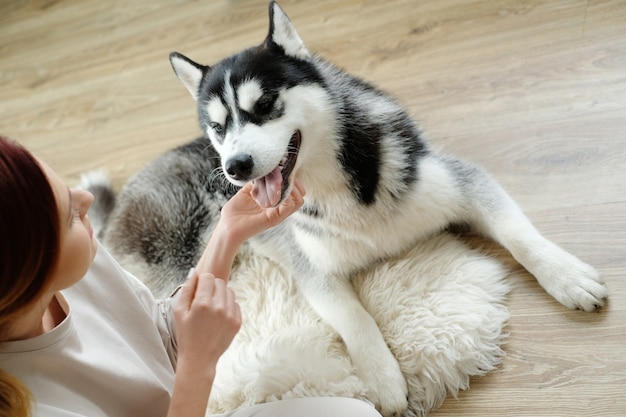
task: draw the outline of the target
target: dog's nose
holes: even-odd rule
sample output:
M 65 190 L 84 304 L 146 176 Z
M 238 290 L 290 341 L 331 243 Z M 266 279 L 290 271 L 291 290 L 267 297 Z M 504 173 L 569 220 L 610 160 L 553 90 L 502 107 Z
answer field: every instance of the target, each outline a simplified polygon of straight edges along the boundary
M 226 161 L 225 167 L 227 174 L 232 178 L 236 180 L 249 180 L 254 164 L 252 156 L 248 154 L 238 154 Z

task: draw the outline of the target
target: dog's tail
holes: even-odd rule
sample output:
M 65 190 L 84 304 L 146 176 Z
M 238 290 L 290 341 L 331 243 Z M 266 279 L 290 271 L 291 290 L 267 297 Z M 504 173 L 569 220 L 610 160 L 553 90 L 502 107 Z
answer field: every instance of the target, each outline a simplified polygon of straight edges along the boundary
M 109 218 L 116 204 L 116 196 L 108 176 L 104 171 L 90 171 L 81 175 L 81 179 L 78 187 L 86 190 L 92 193 L 94 197 L 94 201 L 88 211 L 88 215 L 91 221 L 95 236 L 99 239 L 103 238 Z

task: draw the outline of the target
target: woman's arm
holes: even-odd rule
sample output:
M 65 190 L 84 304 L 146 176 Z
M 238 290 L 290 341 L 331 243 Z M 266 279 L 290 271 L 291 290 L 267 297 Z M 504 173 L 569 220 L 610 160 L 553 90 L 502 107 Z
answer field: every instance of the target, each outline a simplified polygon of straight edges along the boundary
M 228 288 L 224 280 L 216 278 L 210 274 L 195 274 L 182 286 L 180 297 L 174 311 L 176 319 L 178 346 L 178 361 L 176 367 L 176 378 L 167 417 L 199 417 L 205 415 L 209 397 L 214 379 L 217 361 L 229 345 L 241 326 L 241 313 L 233 292 Z
M 296 181 L 290 196 L 278 206 L 267 209 L 260 208 L 251 195 L 252 185 L 248 183 L 232 197 L 222 209 L 219 221 L 214 230 L 202 256 L 196 267 L 198 273 L 207 272 L 227 281 L 229 277 L 234 259 L 242 244 L 251 237 L 277 225 L 300 208 L 304 202 L 303 198 L 305 193 L 300 184 Z
M 167 417 L 187 417 L 204 416 L 215 375 L 216 365 L 219 358 L 230 344 L 241 325 L 241 314 L 233 292 L 226 283 L 230 274 L 233 261 L 241 245 L 249 238 L 278 224 L 302 206 L 304 191 L 297 181 L 289 198 L 275 208 L 263 209 L 258 206 L 250 194 L 252 188 L 251 184 L 247 184 L 223 207 L 219 221 L 201 258 L 194 272 L 181 289 L 181 294 L 174 310 L 178 356 L 174 389 Z

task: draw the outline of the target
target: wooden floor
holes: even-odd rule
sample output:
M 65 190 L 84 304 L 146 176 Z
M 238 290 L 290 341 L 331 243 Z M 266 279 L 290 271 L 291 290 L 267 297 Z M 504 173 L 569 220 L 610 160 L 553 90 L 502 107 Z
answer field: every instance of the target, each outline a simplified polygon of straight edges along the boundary
M 471 389 L 447 400 L 434 416 L 626 416 L 626 69 L 626 1 L 609 0 L 472 0 L 305 1 L 287 0 L 281 3 L 310 49 L 396 95 L 422 125 L 435 146 L 485 167 L 504 185 L 545 235 L 600 269 L 611 291 L 608 306 L 597 315 L 567 310 L 546 295 L 530 276 L 504 255 L 502 260 L 513 267 L 507 355 L 499 369 L 472 381 Z M 260 42 L 267 33 L 267 2 L 259 0 L 129 0 L 1 0 L 0 5 L 0 133 L 19 140 L 44 159 L 71 184 L 76 183 L 80 173 L 93 168 L 106 168 L 117 186 L 156 155 L 199 134 L 193 100 L 174 75 L 167 58 L 174 49 L 208 65 L 237 50 Z

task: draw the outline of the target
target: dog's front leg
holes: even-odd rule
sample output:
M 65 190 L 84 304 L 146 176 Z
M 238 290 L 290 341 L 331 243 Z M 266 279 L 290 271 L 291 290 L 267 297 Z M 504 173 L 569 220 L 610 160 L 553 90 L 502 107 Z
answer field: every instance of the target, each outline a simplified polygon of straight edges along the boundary
M 375 321 L 362 305 L 352 285 L 347 277 L 330 276 L 317 273 L 300 276 L 298 282 L 304 296 L 317 313 L 336 330 L 343 339 L 357 374 L 368 388 L 368 397 L 384 416 L 400 416 L 407 407 L 407 384 L 396 359 L 389 349 Z
M 514 258 L 530 272 L 544 289 L 558 301 L 569 308 L 593 311 L 603 306 L 607 295 L 607 289 L 600 275 L 595 269 L 542 236 L 510 196 L 494 181 L 482 171 L 474 170 L 470 176 L 472 189 L 468 196 L 472 210 L 471 216 L 474 226 L 478 227 L 479 231 L 492 238 L 510 251 Z

